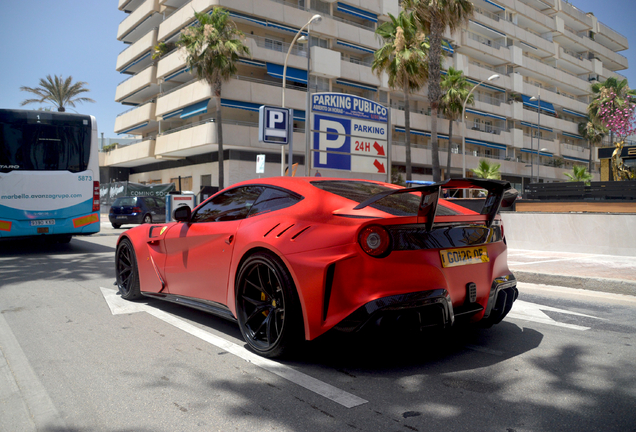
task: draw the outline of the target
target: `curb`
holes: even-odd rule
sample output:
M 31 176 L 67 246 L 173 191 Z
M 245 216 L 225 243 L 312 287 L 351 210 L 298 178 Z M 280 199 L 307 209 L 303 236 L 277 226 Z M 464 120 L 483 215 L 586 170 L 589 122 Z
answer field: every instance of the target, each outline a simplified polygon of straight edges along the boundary
M 583 289 L 603 292 L 636 296 L 636 281 L 616 279 L 571 276 L 554 274 L 539 273 L 524 271 L 519 271 L 511 270 L 519 282 L 548 285 L 552 285 L 573 288 Z

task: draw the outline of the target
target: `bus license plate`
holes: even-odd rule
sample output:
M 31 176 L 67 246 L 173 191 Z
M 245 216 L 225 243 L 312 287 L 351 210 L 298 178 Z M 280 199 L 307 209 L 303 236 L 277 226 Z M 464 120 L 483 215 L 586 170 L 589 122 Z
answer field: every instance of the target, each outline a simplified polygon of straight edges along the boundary
M 482 246 L 483 247 L 475 247 L 455 249 L 440 250 L 440 255 L 443 268 L 480 263 L 489 262 L 489 256 L 488 258 L 487 248 Z
M 49 220 L 36 220 L 30 221 L 30 225 L 33 226 L 38 226 L 55 225 L 55 220 L 53 219 Z

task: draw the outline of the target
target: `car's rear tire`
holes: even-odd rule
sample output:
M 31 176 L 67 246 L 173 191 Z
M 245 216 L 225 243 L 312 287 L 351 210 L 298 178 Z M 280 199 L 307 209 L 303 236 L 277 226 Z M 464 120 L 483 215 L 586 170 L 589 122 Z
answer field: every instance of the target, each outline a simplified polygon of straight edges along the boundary
M 116 229 L 120 228 L 122 224 L 112 223 L 112 227 Z
M 152 216 L 150 214 L 146 214 L 143 219 L 142 223 L 147 224 L 153 223 L 152 222 Z
M 237 276 L 236 305 L 238 321 L 243 336 L 250 348 L 258 354 L 268 358 L 279 357 L 290 352 L 301 343 L 304 335 L 301 308 L 293 281 L 289 273 L 279 258 L 268 252 L 259 252 L 250 256 L 242 265 Z
M 140 289 L 139 276 L 136 255 L 132 243 L 125 237 L 117 247 L 115 260 L 116 272 L 116 281 L 119 291 L 123 299 L 133 300 L 141 297 Z

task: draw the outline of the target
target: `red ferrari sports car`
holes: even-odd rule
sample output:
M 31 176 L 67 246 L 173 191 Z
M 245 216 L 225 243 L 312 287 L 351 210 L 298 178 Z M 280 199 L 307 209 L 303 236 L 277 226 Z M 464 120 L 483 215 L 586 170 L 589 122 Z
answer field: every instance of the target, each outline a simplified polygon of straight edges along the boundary
M 303 340 L 312 340 L 331 329 L 352 332 L 371 326 L 411 325 L 419 329 L 436 326 L 447 327 L 460 320 L 490 325 L 500 322 L 510 310 L 517 296 L 516 281 L 507 265 L 507 250 L 499 208 L 513 203 L 517 192 L 505 181 L 469 179 L 455 179 L 429 185 L 405 188 L 381 182 L 345 179 L 276 177 L 241 182 L 217 193 L 191 211 L 188 207 L 176 208 L 172 223 L 136 226 L 120 235 L 116 252 L 116 279 L 122 297 L 130 300 L 148 296 L 196 308 L 236 321 L 249 347 L 261 355 L 269 357 L 279 356 Z M 474 212 L 440 197 L 442 189 L 476 188 L 489 191 L 482 212 Z

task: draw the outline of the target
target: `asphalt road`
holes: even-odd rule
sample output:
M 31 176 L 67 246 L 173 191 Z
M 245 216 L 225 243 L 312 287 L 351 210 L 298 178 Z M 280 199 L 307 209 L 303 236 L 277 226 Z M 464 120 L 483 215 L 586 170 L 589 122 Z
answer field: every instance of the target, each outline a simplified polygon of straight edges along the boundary
M 636 297 L 520 283 L 521 296 L 508 318 L 491 329 L 471 329 L 424 335 L 346 337 L 330 334 L 308 344 L 295 358 L 281 362 L 261 362 L 245 351 L 238 326 L 204 313 L 150 299 L 136 303 L 132 310 L 114 294 L 114 247 L 117 236 L 104 229 L 101 236 L 74 239 L 67 245 L 0 243 L 0 431 L 173 431 L 177 430 L 296 431 L 636 431 Z

